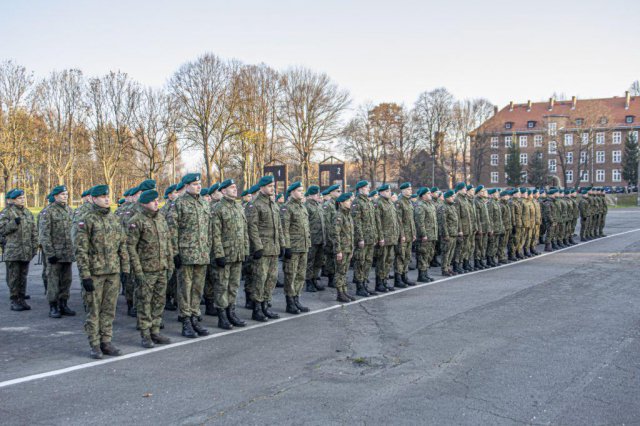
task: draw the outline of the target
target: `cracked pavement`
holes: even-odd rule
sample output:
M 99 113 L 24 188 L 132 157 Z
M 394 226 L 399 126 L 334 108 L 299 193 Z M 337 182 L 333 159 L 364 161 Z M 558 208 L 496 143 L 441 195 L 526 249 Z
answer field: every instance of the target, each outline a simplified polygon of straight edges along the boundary
M 465 275 L 380 298 L 320 312 L 316 310 L 335 305 L 333 290 L 301 296 L 316 313 L 164 350 L 0 388 L 0 410 L 3 424 L 172 424 L 529 424 L 640 424 L 640 282 L 637 275 L 640 258 L 640 231 L 603 239 L 517 264 Z M 81 317 L 48 320 L 39 267 L 33 264 L 29 279 L 33 310 L 24 314 L 9 312 L 6 285 L 0 291 L 0 374 L 0 382 L 90 362 Z M 141 351 L 134 321 L 126 316 L 122 296 L 114 329 L 114 343 L 128 353 Z M 613 234 L 640 228 L 640 209 L 610 209 L 606 233 Z M 175 342 L 182 341 L 174 313 L 165 312 L 166 332 Z M 75 280 L 70 306 L 79 309 L 79 286 Z M 274 309 L 282 314 L 285 304 L 279 288 Z M 216 334 L 215 318 L 206 317 L 205 325 Z M 250 313 L 239 307 L 243 319 Z

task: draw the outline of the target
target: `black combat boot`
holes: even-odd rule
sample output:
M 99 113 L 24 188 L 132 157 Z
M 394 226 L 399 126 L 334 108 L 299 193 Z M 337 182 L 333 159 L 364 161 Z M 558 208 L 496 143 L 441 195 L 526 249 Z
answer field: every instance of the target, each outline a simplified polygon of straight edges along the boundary
M 285 295 L 286 303 L 286 313 L 293 314 L 295 315 L 300 314 L 300 310 L 296 306 L 292 296 Z
M 384 284 L 384 282 L 381 278 L 377 277 L 376 278 L 376 284 L 375 288 L 376 292 L 380 293 L 384 293 L 388 291 L 388 290 Z
M 568 241 L 570 241 L 568 242 L 572 245 L 576 245 L 576 243 L 574 239 L 573 240 L 573 236 L 570 236 Z
M 209 334 L 208 330 L 200 325 L 197 316 L 192 316 L 190 319 L 193 330 L 199 335 L 197 336 L 205 336 L 209 335 Z
M 215 307 L 213 299 L 205 299 L 205 315 L 213 316 L 217 316 L 218 315 L 218 311 Z
M 555 241 L 552 241 L 551 245 L 552 249 L 552 251 L 555 250 L 557 250 L 559 247 Z
M 531 250 L 531 253 L 535 256 L 536 256 L 540 254 L 534 246 Z
M 31 306 L 27 304 L 27 303 L 25 300 L 25 295 L 23 294 L 21 294 L 18 299 L 19 304 L 22 306 L 23 310 L 31 310 Z
M 394 291 L 397 289 L 393 286 L 389 285 L 386 279 L 382 281 L 384 282 L 383 283 L 388 292 Z
M 196 338 L 197 336 L 195 332 L 191 323 L 191 319 L 188 317 L 183 317 L 182 320 L 182 336 L 189 338 Z
M 356 295 L 358 296 L 365 297 L 369 297 L 369 292 L 365 290 L 364 285 L 363 283 L 356 281 L 354 281 L 354 282 L 356 286 Z
M 267 322 L 268 318 L 263 314 L 261 306 L 261 303 L 257 302 L 253 302 L 252 320 L 254 320 L 260 322 Z
M 164 309 L 168 311 L 176 311 L 177 307 L 176 306 L 171 299 L 170 296 L 166 296 L 165 308 Z
M 103 358 L 103 354 L 101 350 L 99 345 L 93 345 L 95 346 L 91 346 L 90 357 L 94 359 L 101 359 Z
M 510 251 L 508 254 L 508 260 L 512 262 L 519 260 L 517 258 L 514 254 L 514 253 Z
M 151 336 L 149 335 L 142 335 L 141 340 L 141 346 L 144 348 L 150 349 L 155 347 L 155 344 L 151 338 Z
M 351 301 L 351 299 L 343 292 L 339 290 L 337 292 L 337 296 L 336 301 L 343 303 L 350 303 Z
M 553 251 L 551 247 L 551 244 L 547 242 L 546 244 L 545 242 L 545 246 L 544 251 L 547 252 L 551 252 Z
M 317 291 L 323 291 L 325 290 L 325 286 L 322 285 L 319 277 L 317 277 L 313 279 L 313 283 Z
M 62 315 L 61 314 L 59 310 L 58 303 L 54 302 L 52 303 L 50 303 L 50 308 L 49 317 L 52 318 L 61 318 Z
M 371 290 L 368 286 L 368 278 L 366 281 L 362 283 L 363 288 L 370 296 L 377 295 L 377 293 L 375 290 Z
M 122 352 L 118 349 L 110 342 L 104 342 L 100 344 L 100 348 L 102 352 L 104 355 L 113 356 L 118 356 L 122 355 Z
M 255 306 L 255 303 L 251 298 L 250 292 L 249 292 L 245 290 L 245 308 L 250 310 L 254 310 Z
M 226 307 L 226 309 L 227 317 L 232 325 L 236 327 L 242 327 L 246 326 L 246 322 L 241 319 L 236 315 L 235 310 L 235 306 L 236 305 L 232 304 Z
M 401 277 L 403 283 L 409 286 L 415 286 L 416 284 L 416 282 L 409 280 L 407 274 L 405 273 L 406 274 L 402 274 Z
M 217 308 L 218 324 L 218 328 L 220 328 L 226 330 L 231 330 L 233 327 L 228 318 L 226 310 L 221 308 Z
M 298 309 L 301 312 L 305 313 L 310 311 L 310 309 L 301 304 L 299 300 L 299 296 L 295 296 L 293 297 L 295 305 Z
M 18 299 L 17 298 L 15 299 L 11 299 L 11 308 L 9 308 L 13 311 L 22 311 L 26 310 L 20 303 Z
M 464 263 L 464 269 L 468 272 L 473 272 L 474 270 L 473 265 L 472 267 L 469 259 L 465 259 L 463 265 Z
M 171 340 L 167 337 L 159 333 L 155 334 L 153 333 L 152 332 L 150 336 L 152 341 L 156 344 L 162 345 L 165 344 L 170 344 Z
M 336 288 L 335 283 L 335 275 L 333 274 L 329 275 L 328 276 L 328 282 L 327 287 L 332 288 Z
M 70 309 L 67 304 L 67 300 L 63 299 L 62 299 L 60 300 L 59 301 L 59 308 L 61 315 L 66 316 L 75 316 L 76 312 Z
M 284 283 L 278 279 L 276 283 L 276 287 L 278 288 L 282 288 L 284 287 Z
M 399 288 L 406 288 L 407 286 L 407 284 L 406 284 L 402 281 L 401 276 L 399 273 L 395 273 L 394 278 L 394 287 Z
M 137 310 L 132 301 L 127 301 L 127 315 L 131 317 L 137 317 Z
M 308 292 L 317 292 L 317 290 L 314 284 L 313 280 L 306 280 L 305 283 L 305 291 Z
M 278 319 L 281 317 L 276 313 L 272 312 L 269 308 L 269 302 L 264 300 L 261 304 L 261 308 L 264 315 L 265 316 L 270 319 Z
M 428 283 L 427 271 L 425 270 L 419 270 L 417 281 L 419 283 Z
M 454 261 L 452 261 L 451 265 L 453 270 L 457 273 L 459 273 L 458 270 L 459 269 L 458 262 Z

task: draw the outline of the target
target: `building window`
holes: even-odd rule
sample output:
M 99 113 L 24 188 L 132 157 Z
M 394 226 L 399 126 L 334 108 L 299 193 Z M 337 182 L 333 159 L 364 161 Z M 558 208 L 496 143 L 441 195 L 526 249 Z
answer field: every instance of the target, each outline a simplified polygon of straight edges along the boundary
M 528 121 L 527 123 L 527 127 L 530 128 L 534 128 L 536 123 L 535 121 Z
M 584 119 L 582 118 L 578 118 L 574 121 L 576 122 L 576 126 L 582 126 L 584 123 Z
M 551 154 L 556 154 L 557 152 L 557 143 L 554 141 L 550 141 L 549 144 L 548 149 L 548 153 Z
M 491 137 L 491 148 L 495 149 L 499 148 L 499 137 L 495 136 L 496 137 Z
M 508 162 L 510 157 L 510 154 L 505 154 L 505 166 Z
M 589 134 L 587 132 L 583 132 L 581 136 L 583 146 L 589 143 Z
M 573 170 L 567 170 L 565 174 L 566 176 L 566 182 L 569 183 L 573 183 Z
M 567 152 L 566 155 L 566 164 L 573 164 L 573 152 Z
M 598 132 L 596 135 L 596 144 L 601 145 L 605 143 L 605 133 L 603 132 Z
M 534 138 L 534 147 L 542 147 L 543 139 L 542 135 L 535 135 Z
M 557 135 L 557 123 L 553 122 L 550 122 L 548 126 L 548 132 L 550 136 L 554 136 Z
M 543 159 L 543 153 L 541 152 L 536 152 L 536 155 L 538 159 Z
M 587 154 L 589 154 L 585 151 L 581 151 L 583 152 L 580 152 L 580 164 L 585 164 L 587 161 Z
M 625 117 L 625 122 L 629 124 L 633 123 L 634 121 L 634 116 L 629 115 Z
M 528 142 L 527 138 L 528 139 L 526 135 L 522 136 L 519 136 L 519 146 L 522 147 L 527 147 Z
M 614 150 L 616 151 L 612 151 L 612 162 L 615 163 L 621 163 L 622 155 L 622 151 L 620 150 Z
M 581 182 L 588 182 L 589 180 L 589 172 L 587 170 L 583 170 L 581 173 Z
M 528 174 L 526 171 L 522 173 L 522 180 L 523 182 L 527 182 L 528 178 Z
M 520 156 L 520 164 L 523 165 L 527 165 L 528 163 L 528 155 L 525 153 L 521 153 Z
M 620 144 L 622 141 L 621 131 L 617 131 L 612 133 L 612 143 L 615 144 Z
M 549 172 L 554 173 L 557 171 L 556 159 L 549 159 L 548 162 L 548 166 Z
M 596 182 L 604 182 L 605 178 L 605 170 L 599 169 L 600 170 L 596 170 Z
M 512 140 L 512 136 L 505 136 L 504 140 L 505 144 L 505 148 L 511 148 Z
M 564 137 L 564 144 L 565 146 L 569 146 L 573 145 L 573 134 L 565 134 Z
M 492 154 L 491 157 L 491 166 L 498 166 L 498 154 Z
M 512 122 L 506 122 L 505 125 L 505 129 L 511 129 L 513 124 Z
M 605 152 L 603 151 L 596 151 L 596 163 L 604 163 L 605 161 Z
M 621 173 L 619 169 L 613 169 L 612 172 L 612 181 L 615 182 L 621 182 L 622 178 L 622 177 Z
M 601 117 L 600 120 L 600 124 L 602 125 L 606 125 L 608 121 L 609 120 L 605 117 Z
M 491 172 L 491 183 L 499 183 L 499 172 Z
M 638 131 L 631 131 L 630 130 L 629 135 L 633 140 L 633 141 L 637 142 L 638 140 Z

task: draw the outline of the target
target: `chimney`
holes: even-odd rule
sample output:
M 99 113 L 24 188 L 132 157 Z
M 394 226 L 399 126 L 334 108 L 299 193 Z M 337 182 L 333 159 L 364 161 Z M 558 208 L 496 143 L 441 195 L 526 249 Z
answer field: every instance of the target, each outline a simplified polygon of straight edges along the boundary
M 625 110 L 628 110 L 630 106 L 630 93 L 631 92 L 627 91 L 625 93 Z
M 514 106 L 514 102 L 512 101 L 510 101 L 509 106 L 509 110 L 510 112 L 513 111 Z
M 496 106 L 498 105 L 494 106 L 494 116 L 497 115 L 498 111 L 498 106 Z
M 549 97 L 549 103 L 548 110 L 551 111 L 552 111 L 554 104 L 555 100 L 552 96 L 550 99 Z
M 574 110 L 576 109 L 576 105 L 577 101 L 576 96 L 572 96 L 572 105 L 571 109 Z
M 527 105 L 527 112 L 530 112 L 531 110 L 532 103 L 531 100 L 528 100 Z

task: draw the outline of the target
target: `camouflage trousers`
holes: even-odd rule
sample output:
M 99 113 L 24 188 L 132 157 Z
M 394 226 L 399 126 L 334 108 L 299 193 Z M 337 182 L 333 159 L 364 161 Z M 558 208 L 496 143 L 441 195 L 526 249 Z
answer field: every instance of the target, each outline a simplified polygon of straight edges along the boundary
M 455 261 L 459 263 L 469 259 L 473 256 L 474 252 L 475 244 L 474 246 L 475 238 L 470 232 L 463 235 L 462 240 L 458 240 L 456 245 L 455 254 Z
M 518 249 L 522 251 L 525 247 L 528 249 L 531 236 L 531 227 L 525 226 L 522 231 L 520 243 Z
M 532 235 L 530 243 L 530 248 L 533 249 L 539 244 L 540 232 L 540 224 L 535 224 L 533 228 L 532 229 Z
M 253 260 L 254 266 L 253 286 L 251 294 L 252 300 L 256 302 L 271 301 L 273 289 L 274 289 L 277 281 L 278 273 L 278 256 L 269 256 L 263 255 L 259 260 Z
M 393 260 L 395 253 L 395 245 L 388 245 L 384 244 L 386 245 L 379 247 L 379 257 L 376 264 L 376 277 L 383 280 L 387 279 L 392 267 Z
M 48 288 L 48 271 L 47 273 L 48 268 L 47 267 L 48 263 L 47 261 L 43 261 L 42 264 L 43 265 L 42 270 L 42 278 L 45 291 L 46 292 Z
M 365 244 L 364 248 L 356 247 L 353 254 L 354 264 L 354 270 L 353 281 L 362 283 L 368 278 L 370 270 L 372 266 L 373 262 L 373 256 L 375 248 L 375 244 Z
M 600 236 L 604 235 L 603 232 L 604 231 L 606 215 L 604 213 L 600 215 L 598 230 L 598 235 Z
M 94 292 L 89 292 L 83 291 L 83 297 L 85 308 L 87 313 L 84 328 L 87 334 L 90 345 L 93 346 L 111 341 L 113 334 L 113 323 L 115 315 L 120 284 L 119 279 L 119 274 L 109 274 L 105 275 L 92 276 L 94 288 Z
M 47 264 L 47 298 L 49 303 L 55 303 L 61 300 L 69 300 L 69 292 L 72 282 L 72 263 L 68 262 L 59 262 L 55 264 Z M 43 262 L 44 264 L 49 262 Z
M 584 239 L 589 236 L 589 225 L 590 225 L 589 221 L 589 217 L 582 217 L 580 221 L 580 236 L 581 240 Z
M 514 256 L 519 250 L 519 244 L 520 236 L 522 232 L 522 228 L 517 226 L 515 226 L 510 234 L 508 246 L 509 250 L 509 252 L 513 254 Z
M 162 271 L 148 272 L 144 273 L 142 279 L 138 280 L 136 292 L 137 318 L 139 328 L 142 336 L 149 336 L 150 333 L 155 334 L 159 333 L 165 304 L 168 270 L 160 270 Z
M 441 269 L 443 273 L 449 271 L 451 268 L 451 264 L 454 259 L 455 252 L 455 248 L 457 243 L 456 237 L 448 237 L 450 238 L 440 240 L 441 250 L 442 255 L 441 264 Z
M 573 220 L 572 218 L 570 229 L 570 237 L 573 236 L 573 235 L 576 231 L 577 226 L 578 218 L 574 218 Z
M 341 261 L 336 261 L 336 271 L 335 282 L 337 291 L 346 292 L 347 290 L 347 275 L 350 263 L 351 263 L 352 253 L 347 253 L 343 252 L 343 257 Z
M 495 258 L 495 257 L 498 252 L 498 247 L 500 240 L 500 235 L 502 234 L 498 234 L 492 233 L 493 234 L 487 236 L 487 242 L 486 257 Z
M 124 276 L 125 281 L 124 282 L 125 298 L 128 303 L 134 303 L 134 300 L 136 292 L 136 286 L 137 282 L 133 273 L 125 273 Z
M 287 296 L 299 296 L 305 282 L 307 262 L 307 252 L 293 252 L 291 259 L 283 259 L 284 285 L 284 291 Z
M 183 265 L 178 271 L 178 304 L 180 316 L 185 317 L 200 316 L 200 303 L 203 291 L 207 265 L 195 265 Z
M 435 254 L 435 246 L 436 240 L 432 241 L 430 240 L 426 241 L 422 241 L 418 240 L 416 246 L 416 250 L 417 266 L 419 271 L 426 271 L 429 267 L 432 260 Z
M 395 268 L 395 272 L 402 275 L 407 273 L 411 262 L 412 256 L 412 239 L 410 239 L 404 242 L 400 242 L 396 245 Z
M 323 258 L 324 254 L 323 251 L 324 249 L 322 244 L 318 244 L 310 246 L 307 258 L 306 273 L 306 279 L 310 280 L 318 278 L 323 265 Z
M 236 303 L 237 292 L 240 284 L 243 262 L 237 261 L 239 262 L 227 262 L 224 268 L 216 267 L 216 273 L 218 278 L 215 283 L 214 296 L 215 294 L 214 306 L 219 309 L 226 309 L 227 307 Z
M 497 251 L 498 260 L 501 261 L 505 262 L 507 259 L 507 252 L 509 241 L 510 236 L 510 232 L 506 231 L 505 233 L 501 234 L 500 233 L 500 238 L 498 244 L 498 253 Z
M 488 237 L 487 233 L 483 233 L 475 235 L 475 248 L 474 259 L 481 260 L 486 258 L 487 254 L 487 247 Z
M 6 269 L 7 283 L 9 288 L 11 300 L 17 300 L 24 297 L 26 293 L 27 281 L 27 277 L 29 269 L 29 262 L 17 261 L 5 261 Z
M 556 224 L 552 222 L 550 222 L 545 225 L 545 231 L 544 242 L 545 244 L 549 244 L 555 241 L 555 236 Z
M 336 271 L 336 254 L 334 251 L 332 242 L 328 242 L 324 247 L 324 271 L 328 276 L 335 275 Z
M 206 271 L 205 282 L 203 290 L 203 295 L 206 300 L 215 300 L 215 289 L 218 285 L 219 279 L 219 270 L 215 265 L 209 264 Z
M 172 274 L 168 277 L 168 281 L 166 291 L 166 297 L 172 299 L 177 300 L 177 275 L 178 277 L 177 270 L 173 269 L 167 272 Z

